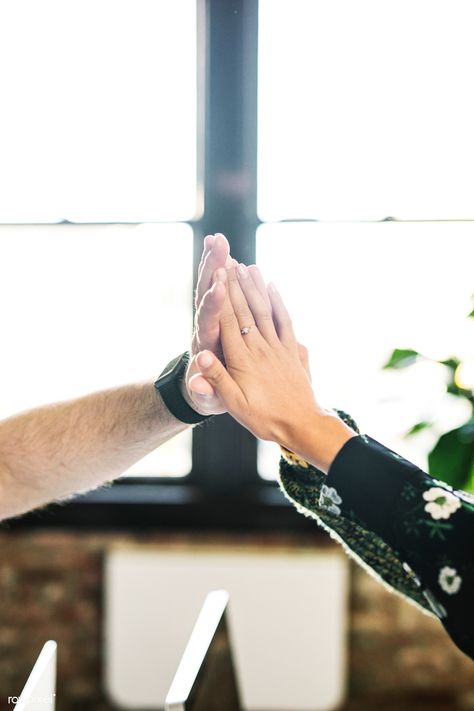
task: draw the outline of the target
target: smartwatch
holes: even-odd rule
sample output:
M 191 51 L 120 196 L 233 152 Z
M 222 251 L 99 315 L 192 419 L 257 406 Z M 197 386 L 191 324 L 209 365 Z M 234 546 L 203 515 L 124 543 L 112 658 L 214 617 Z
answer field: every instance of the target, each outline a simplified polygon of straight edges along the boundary
M 182 392 L 182 385 L 189 360 L 189 353 L 185 352 L 171 361 L 164 369 L 154 384 L 155 388 L 159 391 L 162 398 L 166 406 L 176 419 L 189 424 L 196 424 L 212 417 L 212 415 L 203 415 L 195 411 L 188 403 L 185 399 Z

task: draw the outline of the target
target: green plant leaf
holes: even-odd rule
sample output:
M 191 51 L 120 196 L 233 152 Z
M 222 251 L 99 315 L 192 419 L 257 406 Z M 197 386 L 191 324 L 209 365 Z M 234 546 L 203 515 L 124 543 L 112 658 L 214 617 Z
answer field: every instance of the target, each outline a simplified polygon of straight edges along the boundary
M 474 318 L 474 309 L 473 309 L 468 316 L 468 318 Z
M 461 388 L 452 380 L 447 386 L 446 391 L 451 394 L 461 397 L 465 397 L 469 398 L 473 392 L 467 389 Z
M 418 358 L 422 357 L 420 353 L 414 350 L 410 349 L 395 349 L 392 353 L 389 359 L 383 366 L 384 369 L 397 368 L 402 368 L 410 366 L 418 360 Z
M 470 421 L 462 426 L 443 434 L 429 455 L 429 471 L 431 475 L 449 484 L 454 488 L 465 489 L 469 487 L 474 460 L 474 429 Z
M 420 421 L 413 426 L 404 436 L 407 437 L 411 436 L 427 428 L 431 427 L 434 423 L 427 421 Z
M 471 418 L 458 429 L 459 433 L 459 437 L 460 441 L 467 444 L 474 443 L 474 418 Z
M 456 370 L 460 363 L 459 359 L 455 358 L 456 357 L 452 357 L 445 360 L 437 361 L 437 362 L 450 368 L 453 372 Z

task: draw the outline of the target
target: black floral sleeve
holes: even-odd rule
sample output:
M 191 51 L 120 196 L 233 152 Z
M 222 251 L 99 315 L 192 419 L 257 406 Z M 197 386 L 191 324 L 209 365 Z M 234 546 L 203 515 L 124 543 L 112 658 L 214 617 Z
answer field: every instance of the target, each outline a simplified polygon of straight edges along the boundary
M 474 611 L 471 606 L 474 596 L 474 499 L 464 492 L 454 491 L 446 484 L 434 479 L 414 465 L 369 437 L 360 436 L 349 440 L 339 453 L 328 474 L 326 486 L 344 517 L 355 513 L 365 527 L 373 531 L 399 553 L 401 559 L 412 569 L 434 612 L 442 621 L 448 632 L 459 647 L 470 656 L 474 658 Z
M 416 466 L 369 437 L 362 435 L 349 439 L 336 457 L 327 476 L 289 453 L 284 453 L 280 468 L 281 487 L 303 513 L 312 516 L 346 547 L 348 551 L 385 583 L 440 619 L 453 640 L 465 653 L 474 658 L 474 498 L 464 492 L 454 491 L 445 483 L 435 480 Z

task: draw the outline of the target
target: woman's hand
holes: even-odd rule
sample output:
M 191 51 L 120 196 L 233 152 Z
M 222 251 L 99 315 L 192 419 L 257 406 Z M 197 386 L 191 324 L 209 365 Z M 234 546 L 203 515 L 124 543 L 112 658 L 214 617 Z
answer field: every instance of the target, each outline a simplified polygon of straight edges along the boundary
M 224 235 L 218 233 L 214 235 L 208 235 L 204 240 L 203 251 L 198 269 L 198 279 L 195 297 L 195 320 L 191 351 L 191 358 L 183 385 L 183 395 L 192 408 L 204 415 L 219 414 L 226 412 L 226 407 L 219 396 L 207 380 L 194 378 L 192 391 L 189 382 L 200 370 L 196 362 L 196 355 L 203 350 L 210 350 L 223 362 L 224 358 L 220 338 L 220 319 L 225 297 L 225 283 L 227 276 L 225 267 L 229 268 L 237 262 L 231 258 L 229 244 Z M 248 271 L 253 276 L 254 282 L 270 312 L 271 306 L 263 279 L 256 266 L 249 266 Z
M 257 437 L 277 442 L 326 471 L 338 450 L 354 433 L 335 416 L 322 409 L 314 397 L 309 378 L 302 361 L 307 360 L 305 350 L 297 343 L 289 315 L 279 294 L 273 285 L 268 286 L 268 296 L 263 295 L 261 289 L 261 275 L 255 266 L 250 270 L 242 264 L 227 269 L 226 292 L 220 319 L 220 334 L 225 366 L 208 350 L 201 352 L 195 360 L 200 372 L 190 379 L 189 389 L 201 389 L 206 381 L 219 396 L 229 413 Z M 327 442 L 329 434 L 332 445 L 328 449 Z

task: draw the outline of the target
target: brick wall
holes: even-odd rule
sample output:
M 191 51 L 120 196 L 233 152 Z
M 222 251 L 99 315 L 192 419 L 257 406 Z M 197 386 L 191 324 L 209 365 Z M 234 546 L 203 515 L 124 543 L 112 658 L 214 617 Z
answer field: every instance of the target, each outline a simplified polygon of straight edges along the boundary
M 174 537 L 160 535 L 88 534 L 57 532 L 0 532 L 0 710 L 8 709 L 7 697 L 19 694 L 43 642 L 50 637 L 59 643 L 58 684 L 59 690 L 58 711 L 113 711 L 114 707 L 105 697 L 101 687 L 102 571 L 103 554 L 110 544 L 120 542 L 129 543 L 186 545 L 186 536 Z M 474 709 L 474 664 L 457 650 L 447 637 L 438 622 L 427 617 L 399 597 L 389 593 L 354 564 L 351 584 L 349 650 L 349 678 L 348 699 L 343 711 L 389 711 Z M 261 545 L 302 545 L 301 538 L 261 537 Z M 245 538 L 239 537 L 237 542 L 245 544 Z M 305 545 L 314 545 L 314 541 L 306 541 Z

